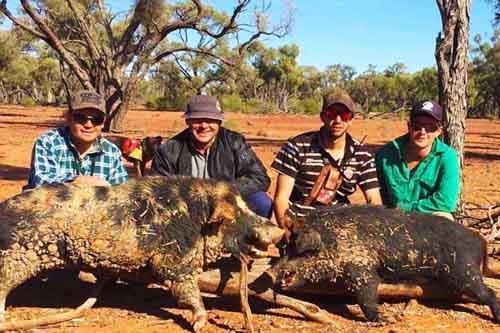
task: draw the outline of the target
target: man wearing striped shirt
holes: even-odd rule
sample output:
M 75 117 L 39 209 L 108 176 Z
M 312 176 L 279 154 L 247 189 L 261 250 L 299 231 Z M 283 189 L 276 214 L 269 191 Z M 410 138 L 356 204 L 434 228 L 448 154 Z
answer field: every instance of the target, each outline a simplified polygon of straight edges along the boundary
M 274 199 L 274 209 L 277 220 L 281 227 L 286 228 L 285 219 L 285 214 L 303 216 L 309 211 L 325 205 L 349 204 L 348 197 L 356 191 L 356 185 L 360 187 L 368 204 L 382 205 L 374 159 L 366 147 L 348 134 L 348 130 L 352 124 L 355 108 L 354 103 L 348 94 L 340 90 L 336 90 L 324 96 L 322 109 L 320 115 L 323 125 L 320 130 L 304 133 L 289 139 L 281 148 L 271 166 L 278 173 L 277 186 Z M 334 170 L 337 176 L 334 180 L 335 186 L 333 190 L 322 190 L 316 198 L 311 199 L 311 194 L 325 166 Z
M 91 91 L 82 90 L 74 94 L 70 109 L 66 114 L 66 126 L 54 129 L 41 135 L 36 141 L 33 148 L 30 174 L 28 182 L 24 189 L 34 188 L 46 184 L 53 184 L 70 182 L 86 186 L 106 186 L 120 184 L 126 182 L 128 177 L 123 165 L 120 150 L 112 143 L 101 136 L 103 126 L 105 119 L 105 103 L 103 97 Z

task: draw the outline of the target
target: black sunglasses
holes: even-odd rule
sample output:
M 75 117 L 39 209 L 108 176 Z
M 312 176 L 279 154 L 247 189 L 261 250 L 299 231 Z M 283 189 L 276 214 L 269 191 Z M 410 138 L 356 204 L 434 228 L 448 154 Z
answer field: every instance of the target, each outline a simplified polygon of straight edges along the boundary
M 90 119 L 91 123 L 95 126 L 98 126 L 103 124 L 105 120 L 105 115 L 102 113 L 97 113 L 93 115 L 89 115 L 81 113 L 73 113 L 72 116 L 72 120 L 82 125 L 86 124 Z
M 424 128 L 427 133 L 431 133 L 434 132 L 438 130 L 440 126 L 437 124 L 427 124 L 411 123 L 411 129 L 414 131 L 420 131 Z

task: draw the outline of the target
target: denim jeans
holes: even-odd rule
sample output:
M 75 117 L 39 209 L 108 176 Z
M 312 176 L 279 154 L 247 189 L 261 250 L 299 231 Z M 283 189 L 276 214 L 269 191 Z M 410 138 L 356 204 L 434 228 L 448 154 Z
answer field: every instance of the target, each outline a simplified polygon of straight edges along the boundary
M 266 192 L 260 191 L 262 192 L 257 192 L 245 198 L 245 200 L 250 209 L 258 215 L 266 218 L 270 218 L 272 214 L 273 209 L 272 204 L 272 200 Z

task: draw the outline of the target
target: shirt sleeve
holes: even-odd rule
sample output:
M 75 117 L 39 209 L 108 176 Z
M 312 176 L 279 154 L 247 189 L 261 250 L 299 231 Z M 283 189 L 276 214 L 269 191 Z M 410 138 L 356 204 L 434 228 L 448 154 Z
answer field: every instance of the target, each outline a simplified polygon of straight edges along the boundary
M 442 158 L 439 173 L 438 181 L 435 189 L 429 197 L 412 202 L 404 203 L 405 207 L 401 206 L 402 209 L 417 211 L 426 213 L 439 211 L 444 212 L 454 212 L 456 208 L 460 186 L 460 173 L 457 153 L 453 150 L 445 153 Z
M 32 156 L 29 179 L 27 188 L 34 188 L 46 184 L 63 183 L 69 181 L 74 177 L 70 175 L 61 175 L 57 173 L 58 165 L 55 154 L 54 146 L 50 141 L 43 138 L 38 138 L 36 141 L 32 151 Z
M 235 140 L 234 152 L 237 167 L 236 174 L 236 185 L 244 198 L 254 193 L 262 191 L 267 191 L 271 182 L 264 166 L 251 147 L 246 141 L 242 135 L 238 140 Z
M 374 157 L 370 152 L 366 151 L 367 152 L 363 152 L 367 158 L 361 166 L 360 171 L 359 185 L 362 191 L 365 192 L 368 190 L 380 188 L 377 173 Z
M 124 183 L 128 180 L 128 174 L 123 164 L 121 152 L 119 150 L 115 150 L 113 151 L 112 160 L 113 160 L 111 169 L 111 173 L 110 177 L 109 182 L 112 185 L 118 185 Z
M 289 140 L 282 146 L 276 157 L 270 167 L 279 173 L 295 178 L 300 170 L 299 147 L 293 140 Z

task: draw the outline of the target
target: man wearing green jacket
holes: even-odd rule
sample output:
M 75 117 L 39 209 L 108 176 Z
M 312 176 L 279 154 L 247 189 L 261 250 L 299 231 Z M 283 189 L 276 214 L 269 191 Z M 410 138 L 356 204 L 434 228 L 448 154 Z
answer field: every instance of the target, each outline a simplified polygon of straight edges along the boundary
M 451 213 L 455 211 L 459 192 L 460 176 L 458 157 L 455 150 L 438 139 L 442 132 L 442 109 L 436 102 L 426 101 L 417 104 L 413 107 L 408 124 L 408 133 L 392 141 L 381 148 L 376 154 L 376 164 L 383 202 L 386 206 L 409 211 L 414 211 L 442 216 L 453 219 Z

